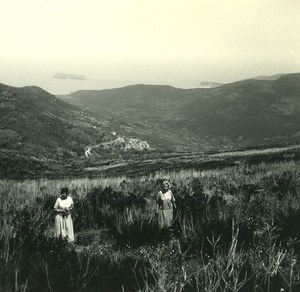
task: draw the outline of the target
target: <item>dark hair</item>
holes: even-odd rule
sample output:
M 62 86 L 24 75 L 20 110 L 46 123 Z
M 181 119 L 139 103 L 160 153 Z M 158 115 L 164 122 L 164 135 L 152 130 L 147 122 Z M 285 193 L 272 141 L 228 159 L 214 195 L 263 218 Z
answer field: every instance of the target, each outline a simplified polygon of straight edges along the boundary
M 167 180 L 166 179 L 162 181 L 162 184 L 167 183 L 169 188 L 171 187 L 171 183 Z
M 64 194 L 64 193 L 68 195 L 69 191 L 70 190 L 66 187 L 64 187 L 62 188 L 60 193 L 63 194 Z

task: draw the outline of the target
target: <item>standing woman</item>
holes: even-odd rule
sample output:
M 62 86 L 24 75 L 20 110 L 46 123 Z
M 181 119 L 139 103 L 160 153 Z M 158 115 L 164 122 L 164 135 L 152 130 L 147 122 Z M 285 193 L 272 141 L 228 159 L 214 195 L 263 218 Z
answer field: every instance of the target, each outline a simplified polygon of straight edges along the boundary
M 157 196 L 157 209 L 156 211 L 158 215 L 158 226 L 160 230 L 169 228 L 172 225 L 174 213 L 174 208 L 176 208 L 174 195 L 170 189 L 170 185 L 169 181 L 163 181 L 161 191 L 160 190 Z
M 58 197 L 54 206 L 54 210 L 56 214 L 55 219 L 55 236 L 60 237 L 58 236 L 65 237 L 68 241 L 69 242 L 73 242 L 74 240 L 74 234 L 73 223 L 71 215 L 71 211 L 73 208 L 74 202 L 73 204 L 73 200 L 69 195 L 68 197 L 69 189 L 65 187 L 61 189 L 61 194 L 59 198 Z

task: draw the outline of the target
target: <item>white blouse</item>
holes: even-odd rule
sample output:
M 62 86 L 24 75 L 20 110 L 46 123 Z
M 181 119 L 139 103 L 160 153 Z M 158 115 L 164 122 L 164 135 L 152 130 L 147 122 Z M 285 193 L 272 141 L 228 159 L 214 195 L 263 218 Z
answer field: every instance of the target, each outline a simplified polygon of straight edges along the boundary
M 54 204 L 54 209 L 63 209 L 71 207 L 73 204 L 73 200 L 72 198 L 68 196 L 67 198 L 63 200 L 60 198 L 57 199 L 55 205 Z
M 163 200 L 172 200 L 174 199 L 173 194 L 171 190 L 169 190 L 165 193 L 164 194 L 161 190 L 159 193 L 160 199 Z

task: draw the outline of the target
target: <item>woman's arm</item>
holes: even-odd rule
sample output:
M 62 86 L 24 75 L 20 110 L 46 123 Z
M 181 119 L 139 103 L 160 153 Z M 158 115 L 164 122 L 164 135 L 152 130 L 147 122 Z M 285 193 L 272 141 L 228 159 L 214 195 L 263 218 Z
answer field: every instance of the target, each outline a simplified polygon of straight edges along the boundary
M 175 198 L 171 190 L 171 201 L 174 209 L 175 208 L 176 209 L 177 208 L 176 205 Z
M 68 209 L 71 210 L 74 208 L 74 204 L 72 203 Z
M 73 202 L 70 206 L 65 209 L 67 212 L 71 212 L 69 211 L 73 210 L 74 206 Z
M 59 204 L 59 198 L 57 198 L 57 199 L 54 206 L 54 210 L 56 214 L 63 214 L 65 211 L 62 209 L 60 209 Z
M 66 214 L 70 214 L 70 211 L 73 210 L 74 206 L 74 203 L 72 198 L 70 196 L 69 198 L 70 202 L 70 206 L 66 208 L 65 207 Z
M 159 192 L 156 197 L 156 213 L 158 213 L 159 209 L 159 202 L 160 196 L 160 192 Z
M 73 209 L 74 207 L 74 203 L 72 198 L 70 197 L 69 196 L 70 200 L 70 206 L 68 208 L 69 211 Z

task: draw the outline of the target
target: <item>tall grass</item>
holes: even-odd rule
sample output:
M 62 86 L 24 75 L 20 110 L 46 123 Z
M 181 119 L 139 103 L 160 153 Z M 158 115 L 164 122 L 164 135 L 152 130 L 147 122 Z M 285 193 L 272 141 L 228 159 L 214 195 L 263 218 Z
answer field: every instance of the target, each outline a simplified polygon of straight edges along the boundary
M 291 161 L 278 163 L 249 165 L 244 163 L 231 167 L 206 171 L 189 170 L 174 172 L 158 172 L 154 174 L 133 179 L 124 177 L 91 179 L 0 181 L 0 287 L 1 291 L 221 291 L 275 291 L 275 286 L 297 291 L 300 280 L 298 258 L 300 250 L 297 238 L 300 238 L 300 163 Z M 52 238 L 53 216 L 53 205 L 63 186 L 68 186 L 75 203 L 73 218 L 76 236 L 75 245 L 70 245 L 62 239 Z M 163 179 L 169 179 L 178 205 L 172 229 L 163 233 L 158 232 L 155 214 L 155 199 Z

